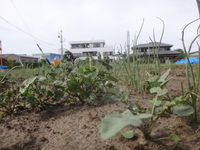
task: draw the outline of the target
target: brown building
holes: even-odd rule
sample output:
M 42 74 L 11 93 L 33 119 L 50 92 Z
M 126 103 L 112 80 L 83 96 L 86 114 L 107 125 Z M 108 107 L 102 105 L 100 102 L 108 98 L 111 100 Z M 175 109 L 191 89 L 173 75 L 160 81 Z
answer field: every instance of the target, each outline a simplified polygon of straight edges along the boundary
M 137 55 L 141 56 L 139 57 L 148 56 L 152 57 L 156 54 L 154 53 L 158 53 L 158 56 L 161 61 L 161 62 L 165 62 L 166 59 L 174 59 L 180 55 L 182 53 L 175 51 L 171 51 L 171 47 L 174 45 L 163 43 L 155 42 L 151 42 L 146 44 L 141 44 L 137 45 L 131 49 L 138 51 L 137 52 Z
M 30 56 L 25 55 L 11 54 L 3 54 L 2 57 L 5 58 L 9 58 L 13 60 L 13 62 L 20 62 L 21 60 L 22 63 L 29 62 L 38 62 L 38 58 Z

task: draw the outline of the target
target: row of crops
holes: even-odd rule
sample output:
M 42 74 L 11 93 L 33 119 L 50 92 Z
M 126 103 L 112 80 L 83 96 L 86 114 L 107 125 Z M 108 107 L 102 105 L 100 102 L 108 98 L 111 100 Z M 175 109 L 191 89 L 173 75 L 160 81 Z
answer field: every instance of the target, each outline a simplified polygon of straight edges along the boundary
M 96 105 L 106 102 L 112 102 L 120 99 L 124 93 L 120 89 L 113 85 L 117 80 L 111 73 L 102 66 L 96 67 L 96 65 L 101 65 L 94 60 L 90 59 L 85 61 L 77 59 L 74 63 L 68 62 L 63 62 L 58 65 L 53 69 L 46 70 L 41 74 L 36 74 L 28 78 L 23 81 L 22 85 L 18 85 L 17 83 L 13 82 L 11 77 L 9 77 L 9 74 L 5 74 L 2 78 L 0 84 L 1 84 L 0 107 L 1 117 L 15 113 L 19 113 L 25 109 L 31 109 L 38 108 L 45 109 L 46 105 L 60 102 L 85 104 L 86 103 Z M 12 74 L 13 72 L 9 72 Z
M 132 138 L 136 134 L 132 131 L 124 131 L 123 128 L 129 125 L 139 128 L 144 134 L 147 139 L 150 139 L 151 132 L 157 120 L 164 115 L 173 113 L 179 116 L 187 116 L 190 121 L 197 120 L 198 109 L 197 105 L 199 80 L 195 80 L 196 82 L 193 88 L 189 88 L 187 91 L 182 90 L 182 95 L 177 96 L 172 99 L 168 97 L 170 94 L 166 88 L 166 84 L 170 81 L 169 75 L 171 70 L 169 65 L 164 65 L 167 70 L 166 72 L 162 74 L 155 71 L 156 64 L 150 64 L 131 62 L 125 59 L 114 61 L 109 64 L 102 61 L 94 60 L 90 57 L 86 60 L 77 59 L 73 62 L 63 61 L 58 65 L 55 68 L 41 71 L 43 69 L 34 70 L 34 74 L 26 79 L 20 85 L 17 81 L 13 81 L 14 74 L 24 70 L 23 68 L 16 68 L 16 70 L 11 70 L 1 77 L 0 108 L 1 117 L 15 114 L 26 113 L 26 110 L 41 109 L 45 109 L 50 105 L 57 103 L 73 103 L 81 105 L 87 104 L 94 105 L 100 105 L 104 103 L 113 103 L 117 101 L 121 101 L 126 109 L 127 110 L 120 114 L 111 114 L 103 118 L 100 132 L 103 139 L 108 139 L 120 132 L 125 138 Z M 153 95 L 149 99 L 150 108 L 145 107 L 136 103 L 133 104 L 128 102 L 128 96 L 133 90 L 141 94 L 147 93 Z M 122 91 L 117 85 L 123 85 L 128 87 L 129 91 Z M 176 134 L 171 137 L 177 139 Z M 189 79 L 190 80 L 192 76 L 190 74 Z M 191 65 L 191 67 L 197 67 Z

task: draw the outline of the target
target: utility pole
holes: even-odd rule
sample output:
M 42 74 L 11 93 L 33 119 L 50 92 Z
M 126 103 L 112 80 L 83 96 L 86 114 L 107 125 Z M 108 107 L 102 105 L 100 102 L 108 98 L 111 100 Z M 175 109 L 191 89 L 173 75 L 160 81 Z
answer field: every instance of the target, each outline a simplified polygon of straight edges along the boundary
M 1 39 L 0 41 L 0 65 L 3 65 L 2 54 L 2 50 Z
M 60 38 L 61 48 L 61 61 L 63 58 L 63 42 L 62 29 L 61 30 L 58 34 L 58 38 Z
M 128 30 L 127 32 L 127 47 L 128 55 L 130 55 L 130 34 Z

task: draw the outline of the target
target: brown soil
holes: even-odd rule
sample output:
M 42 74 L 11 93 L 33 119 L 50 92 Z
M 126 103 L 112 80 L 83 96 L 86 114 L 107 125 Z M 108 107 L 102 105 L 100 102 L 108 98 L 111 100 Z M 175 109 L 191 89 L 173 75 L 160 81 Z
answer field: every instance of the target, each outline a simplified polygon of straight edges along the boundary
M 22 114 L 13 116 L 9 116 L 0 120 L 0 149 L 3 150 L 66 150 L 157 150 L 167 150 L 171 148 L 175 142 L 168 140 L 159 141 L 154 139 L 168 136 L 174 132 L 180 139 L 177 149 L 184 150 L 200 150 L 200 116 L 199 118 L 199 122 L 191 123 L 187 122 L 186 118 L 180 117 L 173 115 L 160 118 L 157 122 L 151 134 L 152 140 L 146 140 L 139 130 L 135 129 L 139 137 L 129 140 L 125 139 L 120 134 L 108 140 L 102 140 L 100 136 L 99 131 L 101 120 L 105 115 L 115 112 L 123 112 L 124 108 L 120 102 L 113 104 L 107 104 L 97 107 L 85 105 L 81 106 L 72 104 L 58 104 L 54 106 L 50 106 L 47 110 L 37 110 L 29 112 L 25 112 Z M 184 73 L 184 68 L 181 66 L 172 68 L 172 74 L 174 77 L 167 85 L 170 94 L 176 95 L 180 95 L 181 91 L 180 89 L 181 81 L 186 85 Z M 143 105 L 148 105 L 148 95 L 139 95 L 134 93 L 130 95 L 129 100 L 132 103 L 137 102 Z

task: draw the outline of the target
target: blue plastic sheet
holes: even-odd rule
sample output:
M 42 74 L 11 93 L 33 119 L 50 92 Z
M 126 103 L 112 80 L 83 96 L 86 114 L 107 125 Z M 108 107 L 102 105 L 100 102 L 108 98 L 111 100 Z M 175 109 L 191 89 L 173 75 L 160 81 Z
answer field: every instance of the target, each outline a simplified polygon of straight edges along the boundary
M 190 63 L 199 63 L 199 61 L 198 57 L 190 57 L 189 60 Z M 186 64 L 187 63 L 187 59 L 181 59 L 183 60 L 176 61 L 175 64 Z
M 0 69 L 8 69 L 8 66 L 0 65 Z

